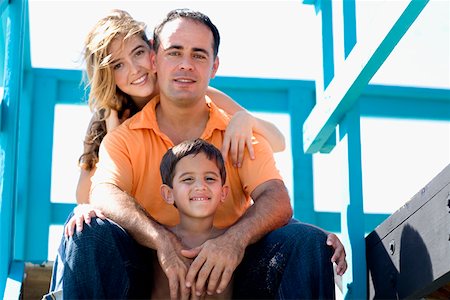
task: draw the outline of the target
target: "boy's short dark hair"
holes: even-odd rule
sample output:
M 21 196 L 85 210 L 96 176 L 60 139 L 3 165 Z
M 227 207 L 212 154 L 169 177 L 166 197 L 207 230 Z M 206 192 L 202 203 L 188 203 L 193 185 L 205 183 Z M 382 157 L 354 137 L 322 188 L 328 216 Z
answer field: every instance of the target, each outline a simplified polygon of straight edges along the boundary
M 176 19 L 183 18 L 187 18 L 205 25 L 211 30 L 213 37 L 213 46 L 212 44 L 214 58 L 216 58 L 218 54 L 220 42 L 220 35 L 218 30 L 216 26 L 212 22 L 209 17 L 204 14 L 200 12 L 188 9 L 176 9 L 169 12 L 164 20 L 159 24 L 155 28 L 153 34 L 153 43 L 155 52 L 158 52 L 160 43 L 160 39 L 159 36 L 166 23 Z
M 162 178 L 162 182 L 172 188 L 173 186 L 173 180 L 177 163 L 183 158 L 189 155 L 193 154 L 194 156 L 200 153 L 204 153 L 209 160 L 215 161 L 220 173 L 222 184 L 224 186 L 226 179 L 226 170 L 224 160 L 220 150 L 210 143 L 202 139 L 198 138 L 199 139 L 185 141 L 173 147 L 166 152 L 162 159 L 160 166 L 160 173 Z

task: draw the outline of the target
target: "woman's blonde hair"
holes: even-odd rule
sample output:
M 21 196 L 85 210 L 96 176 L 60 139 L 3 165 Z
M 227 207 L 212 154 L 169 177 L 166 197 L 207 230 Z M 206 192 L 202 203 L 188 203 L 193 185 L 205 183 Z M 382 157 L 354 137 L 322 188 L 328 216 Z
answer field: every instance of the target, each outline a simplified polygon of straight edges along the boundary
M 129 13 L 125 11 L 116 9 L 111 11 L 108 15 L 101 19 L 88 34 L 85 40 L 84 55 L 84 60 L 86 64 L 85 75 L 85 80 L 87 76 L 87 82 L 86 87 L 90 88 L 88 102 L 91 110 L 96 111 L 101 109 L 105 110 L 105 118 L 109 115 L 110 108 L 120 112 L 123 104 L 129 101 L 128 95 L 125 94 L 116 87 L 112 69 L 110 68 L 111 56 L 109 47 L 113 41 L 119 38 L 125 40 L 136 35 L 140 36 L 145 41 L 149 43 L 145 32 L 146 27 L 144 23 L 134 20 Z
M 100 144 L 107 132 L 105 120 L 109 115 L 112 109 L 117 110 L 120 116 L 126 109 L 130 109 L 131 114 L 137 113 L 137 108 L 130 96 L 120 90 L 116 85 L 112 69 L 110 66 L 111 61 L 110 46 L 113 41 L 119 39 L 125 40 L 134 36 L 139 35 L 150 46 L 148 39 L 145 32 L 146 28 L 145 24 L 132 18 L 128 12 L 116 8 L 103 18 L 99 20 L 93 28 L 88 34 L 85 40 L 84 51 L 85 70 L 84 75 L 85 88 L 89 91 L 88 103 L 91 110 L 95 115 L 88 128 L 84 143 L 84 152 L 79 159 L 79 163 L 80 167 L 86 170 L 90 170 L 94 168 L 98 160 L 98 152 Z

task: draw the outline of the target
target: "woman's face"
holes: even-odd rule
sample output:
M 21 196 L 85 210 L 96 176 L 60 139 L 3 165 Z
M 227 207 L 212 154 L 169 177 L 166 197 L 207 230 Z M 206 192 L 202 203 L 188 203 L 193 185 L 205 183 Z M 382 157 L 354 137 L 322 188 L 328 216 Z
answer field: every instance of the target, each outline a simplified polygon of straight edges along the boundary
M 109 49 L 112 56 L 110 65 L 112 69 L 116 85 L 122 91 L 130 96 L 140 109 L 156 94 L 155 85 L 156 78 L 152 68 L 151 59 L 152 51 L 148 44 L 139 36 L 136 35 L 124 40 L 120 37 L 111 42 Z

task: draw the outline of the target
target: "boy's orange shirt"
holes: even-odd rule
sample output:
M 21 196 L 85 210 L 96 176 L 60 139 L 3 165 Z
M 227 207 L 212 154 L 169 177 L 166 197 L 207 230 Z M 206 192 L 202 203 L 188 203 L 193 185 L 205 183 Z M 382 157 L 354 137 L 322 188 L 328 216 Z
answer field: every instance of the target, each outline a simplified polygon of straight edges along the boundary
M 178 211 L 172 206 L 166 203 L 160 195 L 160 188 L 162 181 L 160 176 L 159 167 L 162 157 L 168 149 L 174 146 L 171 140 L 163 133 L 159 129 L 156 119 L 155 109 L 159 102 L 158 95 L 146 105 L 143 110 L 106 135 L 100 148 L 99 161 L 96 172 L 92 179 L 92 188 L 101 183 L 109 183 L 115 185 L 135 198 L 142 207 L 156 220 L 160 223 L 169 226 L 173 226 L 179 223 Z M 232 166 L 230 158 L 226 160 L 227 179 L 225 184 L 230 187 L 230 191 L 225 201 L 217 210 L 214 222 L 214 226 L 221 228 L 230 226 L 237 221 L 252 203 L 250 194 L 257 186 L 269 180 L 276 179 L 282 179 L 276 166 L 270 146 L 262 136 L 256 135 L 253 143 L 256 159 L 252 161 L 246 151 L 241 169 Z M 210 117 L 201 138 L 221 149 L 223 139 L 230 117 L 207 98 L 205 104 L 209 107 Z

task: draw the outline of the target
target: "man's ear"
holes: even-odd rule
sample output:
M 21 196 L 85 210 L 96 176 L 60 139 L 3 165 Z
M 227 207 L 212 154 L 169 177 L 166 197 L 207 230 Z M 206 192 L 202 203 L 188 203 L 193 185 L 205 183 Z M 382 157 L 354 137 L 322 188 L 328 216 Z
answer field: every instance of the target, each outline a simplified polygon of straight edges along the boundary
M 167 185 L 166 184 L 162 184 L 160 188 L 160 191 L 161 195 L 166 202 L 170 205 L 172 205 L 174 204 L 174 200 L 172 188 L 171 188 Z
M 219 66 L 219 57 L 217 56 L 214 61 L 212 68 L 212 70 L 210 78 L 212 79 L 214 78 Z
M 156 54 L 155 50 L 151 50 L 149 55 L 150 55 L 151 64 L 153 72 L 156 74 L 157 70 L 156 69 Z
M 229 192 L 229 186 L 224 186 L 226 185 L 222 186 L 221 201 L 222 202 L 224 202 Z

